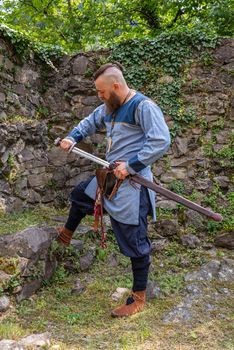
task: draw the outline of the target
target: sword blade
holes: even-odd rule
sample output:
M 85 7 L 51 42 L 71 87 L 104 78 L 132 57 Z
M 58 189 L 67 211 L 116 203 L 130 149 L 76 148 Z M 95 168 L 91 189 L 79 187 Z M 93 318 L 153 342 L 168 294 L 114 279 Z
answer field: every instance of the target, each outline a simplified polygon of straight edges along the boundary
M 109 167 L 110 165 L 110 163 L 85 151 L 84 151 L 77 147 L 73 147 L 70 151 L 81 156 L 82 157 L 89 159 L 92 161 L 96 162 L 96 163 L 105 167 Z
M 69 153 L 72 152 L 81 156 L 82 157 L 89 159 L 103 166 L 108 167 L 110 166 L 110 163 L 85 151 L 77 147 L 75 147 L 75 142 L 70 148 L 68 151 Z M 61 138 L 57 138 L 54 142 L 55 147 L 56 146 L 60 146 L 61 140 L 62 140 Z

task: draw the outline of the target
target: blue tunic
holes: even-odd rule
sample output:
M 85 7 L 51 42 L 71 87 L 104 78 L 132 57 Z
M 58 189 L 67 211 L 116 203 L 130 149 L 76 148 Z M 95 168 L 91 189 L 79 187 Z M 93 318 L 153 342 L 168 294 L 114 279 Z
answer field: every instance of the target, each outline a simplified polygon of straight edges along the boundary
M 109 162 L 120 160 L 127 162 L 127 171 L 132 174 L 138 173 L 143 176 L 152 181 L 153 177 L 150 166 L 154 162 L 163 156 L 168 149 L 170 144 L 170 136 L 169 131 L 160 108 L 151 100 L 142 94 L 137 92 L 133 97 L 116 111 L 114 116 L 106 113 L 106 107 L 104 104 L 98 107 L 87 117 L 80 122 L 67 136 L 77 143 L 84 138 L 106 128 L 107 143 L 106 160 Z M 125 178 L 118 191 L 111 201 L 104 199 L 104 206 L 107 212 L 116 220 L 125 224 L 138 225 L 139 221 L 140 186 L 134 187 L 130 184 L 129 180 Z M 85 193 L 90 197 L 94 199 L 96 194 L 97 182 L 95 177 L 87 187 Z M 155 204 L 155 193 L 149 189 L 153 218 L 156 219 Z

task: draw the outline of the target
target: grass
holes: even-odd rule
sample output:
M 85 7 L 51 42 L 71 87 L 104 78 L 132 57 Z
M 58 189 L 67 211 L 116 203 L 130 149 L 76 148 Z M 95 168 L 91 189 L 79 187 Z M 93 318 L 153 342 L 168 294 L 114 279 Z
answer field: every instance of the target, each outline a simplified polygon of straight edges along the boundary
M 70 293 L 74 276 L 68 276 L 62 281 L 55 283 L 51 280 L 51 285 L 43 289 L 36 298 L 22 302 L 17 308 L 17 317 L 24 328 L 30 328 L 31 332 L 45 331 L 49 330 L 57 340 L 66 344 L 68 350 L 73 344 L 77 344 L 75 349 L 97 349 L 102 348 L 106 343 L 106 349 L 132 349 L 136 346 L 152 336 L 154 332 L 153 321 L 157 324 L 160 320 L 160 315 L 165 311 L 165 300 L 161 300 L 155 301 L 148 305 L 142 314 L 138 314 L 127 320 L 113 320 L 110 316 L 110 310 L 114 308 L 117 304 L 111 300 L 110 296 L 115 290 L 117 286 L 129 286 L 129 274 L 124 273 L 125 268 L 121 267 L 111 269 L 103 262 L 97 262 L 93 267 L 88 278 L 92 277 L 92 281 L 87 287 L 84 293 L 78 297 Z M 78 276 L 85 282 L 87 278 L 87 274 L 83 273 Z M 167 300 L 166 305 L 168 309 L 174 302 Z
M 28 300 L 22 301 L 0 317 L 0 339 L 19 339 L 26 335 L 48 331 L 52 338 L 52 345 L 59 345 L 60 350 L 108 349 L 112 350 L 233 350 L 234 341 L 233 336 L 233 316 L 230 297 L 221 302 L 217 300 L 218 311 L 213 311 L 209 318 L 198 306 L 197 314 L 198 321 L 187 324 L 178 324 L 164 325 L 161 320 L 164 315 L 182 300 L 184 284 L 183 276 L 188 271 L 197 268 L 208 259 L 205 252 L 199 249 L 188 250 L 175 241 L 170 243 L 164 251 L 158 253 L 154 256 L 150 275 L 150 279 L 157 281 L 161 289 L 161 297 L 148 302 L 143 312 L 126 319 L 112 319 L 109 312 L 119 304 L 111 300 L 111 294 L 119 287 L 126 287 L 131 288 L 131 271 L 128 258 L 123 257 L 118 251 L 110 232 L 109 234 L 108 247 L 104 252 L 98 247 L 97 259 L 89 271 L 76 274 L 68 274 L 61 264 L 52 279 L 35 295 Z M 1 234 L 19 231 L 29 226 L 44 223 L 54 225 L 52 215 L 64 215 L 65 211 L 56 211 L 54 208 L 41 208 L 11 216 L 2 217 Z M 85 286 L 85 291 L 79 295 L 72 294 L 71 290 L 77 276 Z M 111 267 L 108 263 L 108 257 L 114 249 L 120 262 L 117 267 Z M 91 234 L 85 237 L 85 244 L 98 246 L 99 242 L 95 236 Z M 189 267 L 184 268 L 181 264 L 182 257 L 189 262 Z M 232 287 L 223 281 L 221 286 Z M 223 314 L 223 319 L 218 315 Z
M 231 317 L 227 312 L 226 320 L 215 319 L 207 320 L 202 314 L 202 321 L 193 325 L 162 325 L 161 318 L 164 313 L 180 301 L 181 296 L 177 293 L 149 302 L 143 312 L 135 315 L 128 319 L 112 319 L 109 311 L 117 305 L 111 300 L 110 295 L 115 290 L 116 285 L 125 286 L 125 284 L 118 284 L 115 279 L 124 282 L 124 268 L 112 269 L 102 262 L 97 262 L 93 267 L 88 275 L 83 273 L 78 275 L 84 282 L 88 277 L 91 281 L 82 295 L 76 296 L 70 293 L 75 275 L 67 276 L 63 281 L 57 282 L 51 281 L 51 285 L 44 288 L 34 297 L 30 300 L 26 300 L 19 305 L 16 310 L 16 318 L 21 328 L 31 333 L 49 331 L 56 344 L 60 344 L 62 350 L 74 349 L 78 350 L 89 349 L 124 349 L 128 350 L 141 349 L 190 349 L 207 349 L 222 350 L 229 349 L 232 340 L 233 330 L 231 323 Z M 221 305 L 221 310 L 226 309 L 226 305 Z
M 46 224 L 51 225 L 55 225 L 55 223 L 52 219 L 53 215 L 66 215 L 67 210 L 56 210 L 56 209 L 44 206 L 41 206 L 37 208 L 32 210 L 29 209 L 22 212 L 15 212 L 6 214 L 0 213 L 0 223 L 1 221 L 0 230 L 0 235 L 9 234 L 25 229 L 31 226 L 38 225 Z
M 2 321 L 0 325 L 0 335 L 1 335 L 0 339 L 10 339 L 14 340 L 19 338 L 27 334 L 23 328 L 13 320 L 9 319 L 5 320 Z

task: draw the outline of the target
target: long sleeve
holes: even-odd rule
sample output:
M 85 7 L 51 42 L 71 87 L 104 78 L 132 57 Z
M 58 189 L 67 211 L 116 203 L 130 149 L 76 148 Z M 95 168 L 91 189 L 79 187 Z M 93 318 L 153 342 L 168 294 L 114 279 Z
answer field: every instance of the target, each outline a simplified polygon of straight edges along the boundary
M 89 116 L 85 118 L 69 133 L 67 137 L 75 142 L 79 142 L 80 141 L 86 137 L 91 135 L 105 128 L 105 125 L 103 120 L 105 107 L 106 106 L 102 105 L 98 107 L 89 115 Z
M 160 158 L 165 154 L 168 149 L 170 145 L 170 135 L 168 127 L 164 119 L 161 109 L 152 101 L 148 100 L 144 100 L 138 107 L 136 113 L 136 121 L 138 125 L 140 125 L 145 136 L 145 141 L 141 150 L 137 154 L 137 155 L 129 159 L 127 163 L 127 169 L 132 173 L 140 171 Z

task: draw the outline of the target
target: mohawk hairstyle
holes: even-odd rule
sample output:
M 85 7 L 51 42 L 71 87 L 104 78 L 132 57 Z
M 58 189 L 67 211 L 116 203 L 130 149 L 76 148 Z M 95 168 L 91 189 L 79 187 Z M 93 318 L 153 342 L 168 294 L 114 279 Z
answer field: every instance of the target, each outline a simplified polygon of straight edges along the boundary
M 99 69 L 95 72 L 93 77 L 94 79 L 95 82 L 97 78 L 101 75 L 109 68 L 116 68 L 122 72 L 124 71 L 124 67 L 118 62 L 113 62 L 115 63 L 107 63 L 99 67 Z

